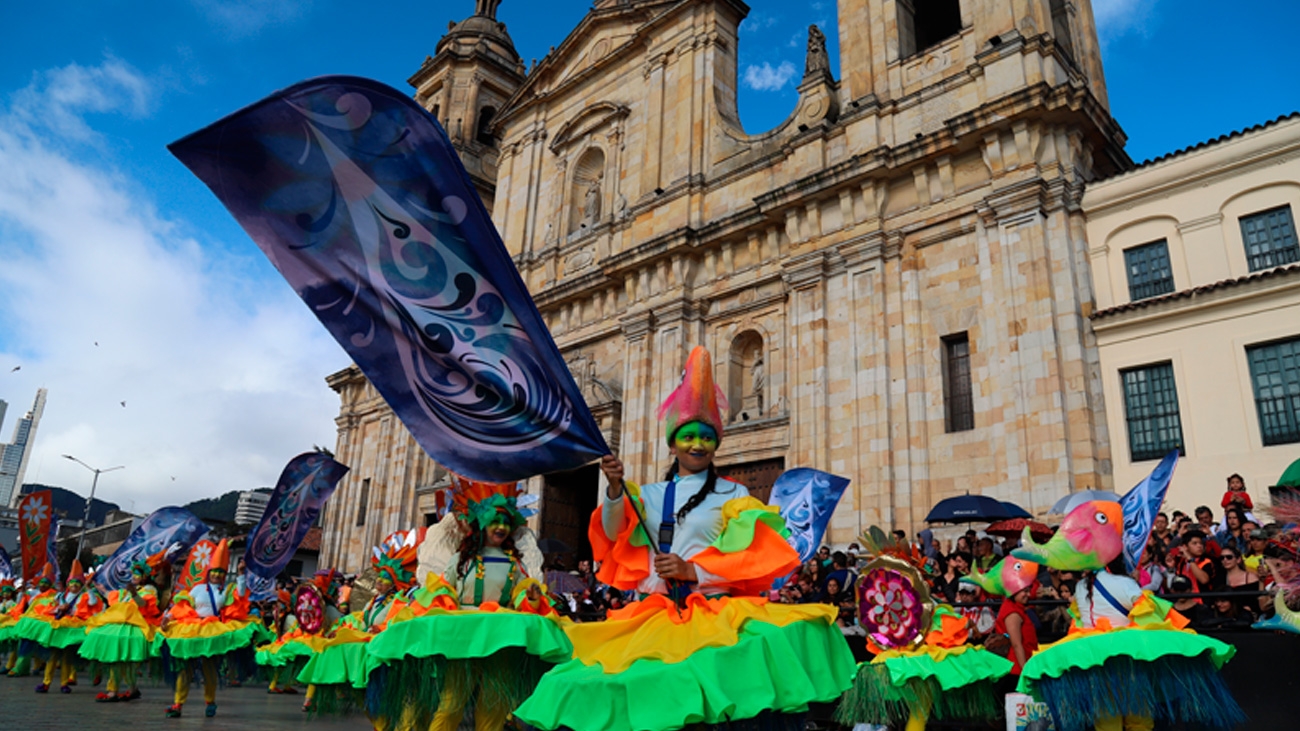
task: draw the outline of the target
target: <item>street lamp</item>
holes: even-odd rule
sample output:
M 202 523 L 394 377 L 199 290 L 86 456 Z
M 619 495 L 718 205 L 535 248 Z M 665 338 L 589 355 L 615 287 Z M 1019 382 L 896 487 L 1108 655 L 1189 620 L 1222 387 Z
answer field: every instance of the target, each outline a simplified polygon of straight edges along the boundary
M 98 478 L 100 474 L 124 468 L 124 466 L 117 466 L 105 469 L 98 469 L 91 466 L 71 455 L 65 454 L 61 457 L 75 462 L 86 468 L 94 473 L 90 495 L 86 501 L 82 529 L 79 539 L 75 557 L 80 557 L 84 545 L 84 541 Z

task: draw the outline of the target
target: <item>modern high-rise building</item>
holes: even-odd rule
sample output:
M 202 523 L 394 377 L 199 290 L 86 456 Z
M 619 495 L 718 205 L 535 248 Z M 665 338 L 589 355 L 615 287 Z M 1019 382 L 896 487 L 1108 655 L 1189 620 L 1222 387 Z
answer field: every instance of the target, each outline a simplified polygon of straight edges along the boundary
M 239 496 L 235 516 L 235 523 L 239 525 L 251 525 L 260 521 L 268 505 L 271 493 L 269 489 L 243 491 Z
M 47 391 L 43 388 L 38 390 L 33 408 L 16 423 L 11 442 L 7 444 L 0 444 L 0 505 L 10 505 L 15 496 L 19 494 L 34 443 L 38 426 L 46 403 Z M 0 405 L 0 419 L 3 415 L 5 409 Z

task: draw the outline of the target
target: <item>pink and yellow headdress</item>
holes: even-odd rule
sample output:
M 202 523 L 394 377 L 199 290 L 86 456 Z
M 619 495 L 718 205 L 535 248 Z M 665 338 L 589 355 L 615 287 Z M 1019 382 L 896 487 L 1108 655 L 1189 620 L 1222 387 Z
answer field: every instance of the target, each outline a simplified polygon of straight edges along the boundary
M 521 526 L 527 521 L 518 509 L 517 500 L 520 491 L 517 483 L 499 484 L 474 481 L 452 473 L 452 512 L 465 520 L 476 530 L 485 530 L 494 523 L 501 522 L 507 523 L 512 531 Z
M 413 586 L 418 560 L 417 549 L 425 534 L 425 528 L 416 530 L 404 531 L 400 530 L 391 534 L 378 546 L 373 549 L 372 564 L 380 576 L 388 579 L 398 591 L 403 591 Z
M 720 442 L 723 434 L 724 412 L 730 409 L 725 395 L 715 383 L 710 354 L 701 346 L 696 346 L 688 357 L 679 386 L 671 393 L 658 410 L 658 418 L 665 421 L 665 435 L 670 446 L 678 428 L 695 420 L 708 425 L 716 431 Z

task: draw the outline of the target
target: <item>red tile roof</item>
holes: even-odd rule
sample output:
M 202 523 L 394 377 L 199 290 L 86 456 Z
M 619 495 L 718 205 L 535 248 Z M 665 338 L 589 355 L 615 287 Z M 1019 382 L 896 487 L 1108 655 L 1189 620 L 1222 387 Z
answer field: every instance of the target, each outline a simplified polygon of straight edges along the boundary
M 1217 291 L 1277 277 L 1283 277 L 1300 272 L 1300 263 L 1262 270 L 1239 278 L 1224 280 L 1180 291 L 1127 303 L 1095 312 L 1091 315 L 1091 320 L 1097 320 L 1125 312 L 1137 310 L 1161 303 L 1184 299 L 1190 299 Z

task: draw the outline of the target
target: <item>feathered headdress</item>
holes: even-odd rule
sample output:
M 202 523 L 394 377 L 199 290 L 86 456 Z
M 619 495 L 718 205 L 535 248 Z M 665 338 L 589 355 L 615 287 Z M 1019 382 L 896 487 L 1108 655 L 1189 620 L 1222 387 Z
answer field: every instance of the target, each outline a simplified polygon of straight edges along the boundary
M 168 562 L 168 555 L 171 550 L 170 546 L 151 555 L 139 557 L 131 563 L 131 572 L 140 574 L 148 578 L 156 577 L 159 569 Z
M 872 557 L 889 556 L 904 561 L 920 571 L 924 570 L 926 559 L 917 549 L 904 540 L 899 540 L 895 537 L 886 533 L 877 526 L 873 525 L 862 533 L 859 538 L 864 554 Z
M 326 570 L 318 570 L 313 577 L 312 582 L 324 595 L 328 596 L 335 579 L 338 573 L 336 568 L 332 567 Z
M 389 579 L 397 590 L 404 591 L 414 584 L 415 576 L 415 569 L 418 565 L 417 548 L 423 536 L 424 529 L 404 531 L 397 531 L 391 534 L 379 545 L 372 549 L 372 565 L 381 576 Z
M 702 346 L 696 346 L 689 355 L 683 373 L 681 382 L 658 409 L 658 418 L 664 421 L 666 438 L 670 447 L 675 434 L 680 427 L 692 421 L 697 421 L 708 425 L 716 431 L 720 442 L 723 434 L 724 412 L 730 409 L 725 395 L 715 383 L 710 355 Z
M 464 519 L 476 530 L 484 530 L 494 523 L 501 522 L 507 523 L 512 531 L 526 523 L 525 519 L 518 509 L 517 500 L 520 491 L 517 483 L 505 484 L 496 484 L 473 481 L 452 473 L 452 512 Z
M 12 578 L 0 578 L 0 592 L 7 590 L 13 591 L 16 590 L 15 583 Z

